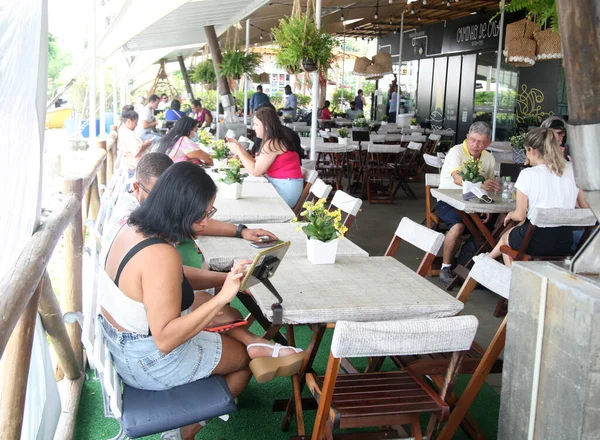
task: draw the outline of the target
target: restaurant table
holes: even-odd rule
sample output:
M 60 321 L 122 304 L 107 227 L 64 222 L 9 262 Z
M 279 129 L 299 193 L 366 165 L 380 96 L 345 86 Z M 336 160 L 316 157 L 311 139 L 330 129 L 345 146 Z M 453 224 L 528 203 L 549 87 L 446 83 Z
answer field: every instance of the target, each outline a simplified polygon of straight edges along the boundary
M 225 172 L 219 172 L 218 167 L 210 167 L 204 169 L 214 181 L 218 182 L 220 178 L 225 178 Z M 269 183 L 265 177 L 261 176 L 256 176 L 248 175 L 244 180 L 245 183 Z M 248 173 L 248 171 L 244 168 L 240 169 L 240 174 Z
M 363 321 L 361 322 L 423 318 L 438 318 L 457 315 L 463 308 L 463 303 L 451 296 L 392 257 L 338 257 L 334 265 L 315 265 L 304 259 L 284 258 L 277 271 L 270 281 L 282 298 L 283 324 L 287 326 L 289 343 L 294 344 L 293 325 L 310 324 L 313 333 L 307 350 L 307 356 L 299 374 L 292 378 L 294 394 L 287 403 L 283 426 L 285 429 L 295 407 L 299 436 L 304 434 L 301 396 L 305 373 L 311 368 L 326 327 L 340 320 Z M 250 288 L 251 296 L 243 294 L 238 295 L 261 324 L 266 320 L 271 322 L 273 315 L 271 305 L 277 301 L 265 286 L 260 284 Z M 281 326 L 272 326 L 267 332 L 266 337 L 275 335 Z
M 276 198 L 280 197 L 279 194 L 273 185 L 269 183 L 265 183 L 248 181 L 245 179 L 242 185 L 242 199 L 251 197 L 254 198 Z M 221 189 L 228 184 L 221 182 L 217 182 L 218 191 L 216 200 L 222 199 L 222 192 Z
M 214 205 L 217 209 L 214 219 L 226 222 L 235 223 L 283 223 L 291 221 L 295 216 L 294 212 L 281 197 L 269 197 L 255 196 L 245 197 L 235 200 L 222 198 L 217 195 Z M 267 185 L 265 184 L 256 184 L 259 185 Z
M 343 144 L 332 142 L 326 142 L 321 138 L 316 139 L 316 153 L 339 153 L 350 152 L 358 150 L 358 145 L 353 143 Z M 311 147 L 309 140 L 301 144 L 302 149 L 306 151 L 310 151 Z
M 196 243 L 202 252 L 204 259 L 212 270 L 221 271 L 228 271 L 232 267 L 234 259 L 252 259 L 261 250 L 251 246 L 250 242 L 232 237 L 201 236 L 196 239 Z M 291 241 L 291 245 L 286 254 L 286 260 L 290 258 L 307 258 L 306 236 L 303 231 L 296 231 L 300 223 L 275 223 L 271 224 L 253 224 L 251 228 L 261 228 L 270 231 L 283 241 Z M 338 244 L 337 257 L 349 256 L 356 257 L 369 257 L 368 253 L 348 239 L 344 237 Z

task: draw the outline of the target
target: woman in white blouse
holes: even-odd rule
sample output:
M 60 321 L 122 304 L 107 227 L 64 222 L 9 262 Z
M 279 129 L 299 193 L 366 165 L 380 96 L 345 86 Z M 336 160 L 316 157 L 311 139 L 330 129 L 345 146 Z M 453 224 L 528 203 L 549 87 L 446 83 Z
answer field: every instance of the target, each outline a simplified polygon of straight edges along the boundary
M 529 218 L 534 208 L 559 208 L 572 209 L 576 207 L 585 208 L 589 207 L 583 196 L 583 192 L 577 188 L 571 163 L 566 162 L 561 152 L 557 137 L 552 129 L 544 128 L 536 128 L 527 133 L 524 141 L 528 162 L 532 167 L 522 170 L 515 184 L 517 195 L 516 209 L 508 213 L 504 221 L 505 226 L 511 221 L 520 222 L 517 226 L 508 230 L 500 239 L 490 256 L 495 259 L 502 255 L 506 266 L 512 265 L 512 259 L 500 252 L 500 246 L 507 245 L 514 249 L 519 249 L 525 235 L 529 222 Z M 557 227 L 553 228 L 536 228 L 528 247 L 526 253 L 537 256 L 563 255 L 568 253 L 573 243 L 572 228 L 568 227 Z

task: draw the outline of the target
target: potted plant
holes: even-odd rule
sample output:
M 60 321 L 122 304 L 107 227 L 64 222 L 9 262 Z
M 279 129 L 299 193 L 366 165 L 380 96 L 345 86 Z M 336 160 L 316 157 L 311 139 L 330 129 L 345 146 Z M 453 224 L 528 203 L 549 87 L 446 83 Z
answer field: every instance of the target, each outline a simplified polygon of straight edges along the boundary
M 526 160 L 526 154 L 524 144 L 525 134 L 519 134 L 509 138 L 509 140 L 513 149 L 513 162 L 519 164 L 524 164 Z
M 389 118 L 387 115 L 384 115 L 382 118 L 381 125 L 383 126 L 388 124 Z
M 369 122 L 364 118 L 357 118 L 353 120 L 353 125 L 355 129 L 363 130 L 368 130 L 369 128 Z
M 203 129 L 199 129 L 198 132 L 198 142 L 205 145 L 205 146 L 209 147 L 214 140 L 213 136 L 211 135 L 209 131 Z
M 341 127 L 338 131 L 338 143 L 342 145 L 347 145 L 347 143 L 349 132 L 347 128 L 345 127 Z
M 228 168 L 224 169 L 225 177 L 219 179 L 219 181 L 225 185 L 221 185 L 221 194 L 223 198 L 238 200 L 242 196 L 242 186 L 244 178 L 248 176 L 247 172 L 242 174 L 240 170 L 242 165 L 240 161 L 236 159 L 232 159 L 228 161 Z
M 161 130 L 163 127 L 165 123 L 165 118 L 164 113 L 166 112 L 161 112 L 156 115 L 157 123 L 156 128 L 157 130 Z
M 329 211 L 325 208 L 326 199 L 322 198 L 315 203 L 310 202 L 306 202 L 302 205 L 304 210 L 300 214 L 307 222 L 304 226 L 299 226 L 297 230 L 301 230 L 306 234 L 307 240 L 307 259 L 314 264 L 334 264 L 337 252 L 338 240 L 342 238 L 347 231 L 347 227 L 341 222 L 341 210 Z M 294 222 L 299 221 L 295 217 Z
M 197 65 L 189 75 L 190 77 L 190 82 L 197 84 L 203 84 L 207 86 L 215 86 L 217 80 L 212 60 L 207 59 Z
M 471 158 L 464 162 L 461 170 L 459 174 L 463 179 L 465 181 L 474 183 L 483 182 L 485 181 L 485 177 L 481 173 L 482 164 L 480 160 Z
M 211 144 L 212 148 L 212 152 L 211 157 L 213 160 L 214 166 L 218 168 L 223 167 L 227 165 L 227 157 L 229 153 L 229 149 L 228 148 L 223 140 L 216 140 Z
M 255 72 L 260 65 L 261 61 L 261 57 L 260 54 L 254 53 L 246 53 L 238 48 L 234 49 L 229 49 L 224 52 L 222 56 L 222 61 L 220 65 L 220 75 L 223 77 L 238 80 L 245 74 L 247 73 L 251 75 Z
M 302 70 L 309 72 L 318 70 L 323 73 L 330 67 L 332 59 L 332 51 L 336 44 L 336 40 L 331 34 L 317 28 L 315 21 L 306 14 L 293 14 L 280 20 L 278 27 L 272 29 L 274 42 L 278 49 L 275 55 L 276 64 L 291 74 L 295 74 Z
M 410 121 L 410 127 L 411 129 L 415 129 L 419 128 L 418 125 L 417 119 L 414 116 Z

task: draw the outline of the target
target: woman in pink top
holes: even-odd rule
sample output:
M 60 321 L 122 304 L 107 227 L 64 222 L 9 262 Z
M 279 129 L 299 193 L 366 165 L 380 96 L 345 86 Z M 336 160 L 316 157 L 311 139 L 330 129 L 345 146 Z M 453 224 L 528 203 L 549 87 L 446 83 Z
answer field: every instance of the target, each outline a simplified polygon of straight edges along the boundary
M 239 157 L 244 167 L 254 176 L 266 175 L 268 180 L 290 207 L 294 207 L 302 193 L 304 184 L 300 158 L 292 145 L 288 145 L 283 131 L 283 127 L 275 111 L 267 106 L 257 110 L 253 119 L 253 127 L 257 137 L 263 139 L 260 148 L 255 158 L 250 155 L 236 139 L 227 139 L 230 150 Z
M 157 148 L 153 151 L 161 153 L 168 154 L 174 162 L 189 161 L 194 159 L 212 166 L 213 162 L 209 154 L 203 151 L 192 139 L 197 138 L 198 122 L 192 118 L 184 116 L 176 122 L 167 134 L 162 137 Z

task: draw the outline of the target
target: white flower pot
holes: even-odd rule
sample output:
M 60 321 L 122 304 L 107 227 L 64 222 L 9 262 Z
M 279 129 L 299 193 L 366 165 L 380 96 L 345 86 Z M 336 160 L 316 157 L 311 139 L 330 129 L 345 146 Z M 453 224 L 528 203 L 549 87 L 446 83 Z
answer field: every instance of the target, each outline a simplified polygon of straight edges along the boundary
M 410 125 L 410 129 L 414 129 L 412 130 L 417 129 L 421 127 L 417 125 Z
M 307 239 L 307 257 L 310 262 L 314 264 L 334 264 L 336 257 L 339 239 L 334 239 L 327 243 L 314 239 Z
M 389 123 L 386 121 L 382 121 L 381 124 L 383 126 L 387 125 Z
M 346 138 L 338 137 L 338 143 L 341 145 L 347 145 L 348 141 L 348 138 Z
M 156 128 L 157 130 L 161 130 L 163 128 L 164 122 L 163 120 L 158 119 L 157 122 Z
M 226 199 L 230 199 L 235 200 L 240 199 L 242 195 L 242 184 L 238 183 L 232 184 L 226 184 L 221 182 L 220 187 L 220 192 L 222 197 Z
M 226 167 L 227 165 L 227 159 L 213 159 L 213 166 L 217 168 Z

